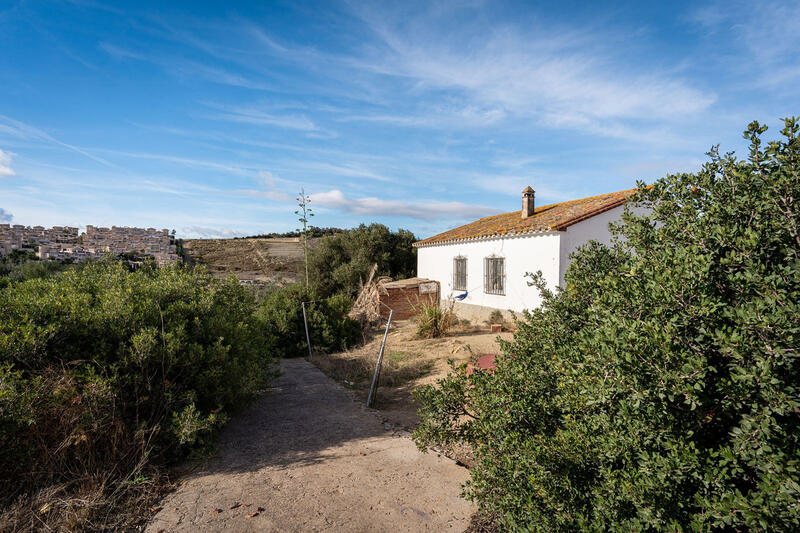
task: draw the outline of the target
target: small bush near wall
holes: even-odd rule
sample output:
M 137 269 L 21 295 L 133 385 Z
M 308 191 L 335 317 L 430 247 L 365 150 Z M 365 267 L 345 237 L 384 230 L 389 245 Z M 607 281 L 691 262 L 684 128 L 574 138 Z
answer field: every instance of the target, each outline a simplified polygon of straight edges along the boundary
M 782 139 L 764 147 L 760 138 L 765 128 L 753 122 L 744 135 L 752 142 L 747 162 L 711 151 L 711 160 L 696 174 L 671 175 L 638 192 L 636 200 L 653 211 L 647 216 L 626 215 L 614 232 L 623 239 L 609 248 L 592 243 L 578 252 L 568 270 L 565 290 L 548 294 L 540 276 L 533 276 L 545 296 L 543 308 L 525 314 L 512 343 L 505 343 L 494 373 L 468 373 L 463 365 L 436 386 L 419 390 L 421 424 L 414 434 L 420 446 L 469 444 L 477 459 L 467 490 L 485 514 L 498 516 L 505 528 L 532 531 L 800 531 L 800 229 L 800 145 L 797 120 L 787 120 Z
M 497 310 L 493 310 L 490 314 L 487 321 L 490 324 L 503 324 L 505 321 L 504 317 L 501 311 Z
M 45 278 L 14 283 L 0 291 L 0 505 L 7 511 L 0 517 L 0 530 L 112 530 L 133 527 L 124 511 L 132 495 L 154 483 L 152 466 L 178 458 L 190 450 L 205 446 L 228 412 L 242 407 L 273 375 L 275 340 L 254 313 L 253 300 L 235 279 L 216 281 L 202 270 L 189 271 L 179 267 L 157 269 L 144 267 L 132 273 L 119 262 L 105 261 Z
M 457 319 L 452 309 L 452 304 L 441 306 L 435 303 L 422 302 L 415 318 L 417 329 L 417 335 L 421 338 L 438 338 L 446 335 L 453 326 L 457 323 Z

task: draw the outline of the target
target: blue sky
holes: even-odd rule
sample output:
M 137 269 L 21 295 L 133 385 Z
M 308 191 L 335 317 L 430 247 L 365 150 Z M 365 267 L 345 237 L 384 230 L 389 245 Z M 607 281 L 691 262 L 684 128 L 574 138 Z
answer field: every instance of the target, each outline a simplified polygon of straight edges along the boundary
M 530 183 L 537 191 L 537 203 L 548 203 L 621 189 L 674 172 L 696 170 L 713 144 L 745 154 L 740 132 L 753 119 L 767 123 L 776 135 L 781 117 L 800 114 L 800 2 L 614 3 L 564 1 L 544 4 L 505 2 L 285 2 L 188 2 L 0 1 L 0 222 L 51 225 L 130 225 L 175 228 L 180 236 L 228 236 L 295 229 L 293 198 L 302 186 L 312 195 L 316 225 L 347 227 L 370 221 L 411 229 L 421 238 L 491 213 L 519 209 L 521 189 Z

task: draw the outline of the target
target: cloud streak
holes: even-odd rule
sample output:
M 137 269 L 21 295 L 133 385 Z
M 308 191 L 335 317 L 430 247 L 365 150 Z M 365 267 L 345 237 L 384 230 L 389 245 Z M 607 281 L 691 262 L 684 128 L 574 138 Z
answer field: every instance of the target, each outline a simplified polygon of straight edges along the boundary
M 279 188 L 276 182 L 276 178 L 271 172 L 265 171 L 260 171 L 258 174 L 258 180 L 263 187 L 263 190 L 246 190 L 242 191 L 245 195 L 256 197 L 265 198 L 279 202 L 289 202 L 294 200 L 294 197 L 286 193 Z
M 0 178 L 8 177 L 12 177 L 16 175 L 16 173 L 11 167 L 12 157 L 12 153 L 0 149 Z
M 256 107 L 236 106 L 230 106 L 215 104 L 205 104 L 208 106 L 222 111 L 222 112 L 209 115 L 208 118 L 225 121 L 257 125 L 266 125 L 309 132 L 316 132 L 320 129 L 313 121 L 302 115 L 278 115 Z
M 695 87 L 671 73 L 657 70 L 628 71 L 618 56 L 603 42 L 606 36 L 567 28 L 530 28 L 523 34 L 511 25 L 473 23 L 459 30 L 444 33 L 438 30 L 443 18 L 457 13 L 438 15 L 429 11 L 420 15 L 404 12 L 388 16 L 382 11 L 378 13 L 360 5 L 355 10 L 381 43 L 379 50 L 354 61 L 354 65 L 380 74 L 408 80 L 419 93 L 432 93 L 443 90 L 455 93 L 452 115 L 479 125 L 500 120 L 508 115 L 534 117 L 553 127 L 573 129 L 588 123 L 598 135 L 620 136 L 620 123 L 633 120 L 670 120 L 706 110 L 716 101 L 716 95 Z M 377 115 L 371 119 L 378 120 L 414 123 L 413 118 Z M 422 118 L 428 110 L 422 109 L 419 114 Z
M 431 221 L 440 219 L 459 220 L 478 218 L 492 214 L 497 214 L 497 210 L 489 207 L 469 205 L 461 202 L 411 202 L 399 200 L 386 200 L 375 197 L 365 197 L 359 198 L 347 197 L 341 190 L 336 189 L 310 195 L 314 205 L 336 209 L 349 213 L 360 215 L 398 217 L 406 217 L 426 221 Z
M 228 228 L 215 228 L 199 226 L 189 226 L 181 229 L 181 236 L 200 238 L 221 238 L 225 239 L 229 238 L 246 236 L 245 234 L 239 231 Z
M 0 208 L 0 223 L 8 223 L 12 221 L 13 217 L 11 213 L 2 208 Z
M 738 0 L 716 1 L 695 9 L 688 18 L 700 27 L 702 31 L 714 37 L 714 44 L 724 43 L 725 49 L 717 51 L 730 61 L 735 70 L 757 70 L 763 74 L 755 81 L 763 85 L 775 85 L 787 83 L 800 79 L 800 34 L 797 30 L 800 25 L 800 3 L 795 1 L 767 0 L 755 3 Z M 741 48 L 742 53 L 732 53 L 731 42 Z M 720 39 L 726 34 L 733 39 Z
M 96 156 L 79 147 L 63 142 L 53 137 L 41 130 L 24 123 L 0 114 L 0 130 L 21 139 L 36 140 L 64 148 L 84 156 L 105 166 L 113 168 L 118 168 L 116 165 L 102 158 Z

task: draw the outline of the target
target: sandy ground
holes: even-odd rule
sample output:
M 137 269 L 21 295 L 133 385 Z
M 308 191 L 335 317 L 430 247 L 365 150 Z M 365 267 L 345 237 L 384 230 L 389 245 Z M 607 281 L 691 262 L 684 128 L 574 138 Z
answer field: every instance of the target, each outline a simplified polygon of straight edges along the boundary
M 175 491 L 158 504 L 162 507 L 148 527 L 147 532 L 172 531 L 393 531 L 464 531 L 475 508 L 460 497 L 461 485 L 468 477 L 468 472 L 451 460 L 435 453 L 421 454 L 406 433 L 382 422 L 375 412 L 363 407 L 346 391 L 304 360 L 295 359 L 282 362 L 283 376 L 276 381 L 274 389 L 262 397 L 247 411 L 233 419 L 221 436 L 219 454 L 201 469 L 186 477 Z
M 490 333 L 488 326 L 476 325 L 456 329 L 444 337 L 435 339 L 419 339 L 416 335 L 416 325 L 412 320 L 395 322 L 391 327 L 385 350 L 384 364 L 374 406 L 379 412 L 383 421 L 410 431 L 418 424 L 417 408 L 412 395 L 414 388 L 433 383 L 447 375 L 450 370 L 448 360 L 452 359 L 457 364 L 468 361 L 473 355 L 500 354 L 499 338 L 509 341 L 513 339 L 513 332 Z M 313 362 L 327 374 L 341 383 L 362 401 L 366 400 L 384 331 L 376 329 L 371 339 L 362 346 L 345 352 L 329 354 L 315 354 Z M 425 369 L 416 376 L 407 370 L 412 366 Z M 391 366 L 391 358 L 400 360 L 399 364 Z

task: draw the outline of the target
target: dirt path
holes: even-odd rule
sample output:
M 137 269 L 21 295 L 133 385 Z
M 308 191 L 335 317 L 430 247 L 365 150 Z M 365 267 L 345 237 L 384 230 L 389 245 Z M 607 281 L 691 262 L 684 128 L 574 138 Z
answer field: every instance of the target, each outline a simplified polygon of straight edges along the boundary
M 468 478 L 468 472 L 448 458 L 433 453 L 421 454 L 407 436 L 384 426 L 374 413 L 354 402 L 348 393 L 306 361 L 295 359 L 282 362 L 283 376 L 276 381 L 274 389 L 228 425 L 222 436 L 217 457 L 182 481 L 179 487 L 160 504 L 163 508 L 149 525 L 146 531 L 349 531 L 464 531 L 474 508 L 460 497 L 460 485 Z M 246 518 L 260 507 L 264 509 L 256 517 Z M 236 502 L 244 505 L 230 510 Z

